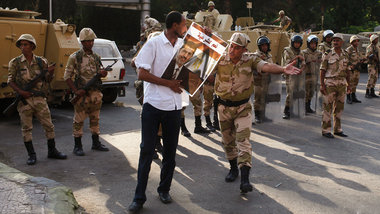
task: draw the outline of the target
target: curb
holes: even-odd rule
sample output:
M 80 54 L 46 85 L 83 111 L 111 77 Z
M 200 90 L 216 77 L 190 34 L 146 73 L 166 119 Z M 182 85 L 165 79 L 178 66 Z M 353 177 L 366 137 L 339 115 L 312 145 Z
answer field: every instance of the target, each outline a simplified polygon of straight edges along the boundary
M 11 182 L 16 183 L 20 185 L 24 185 L 31 184 L 44 187 L 44 191 L 46 192 L 46 198 L 45 196 L 43 207 L 44 213 L 65 214 L 75 214 L 80 206 L 76 200 L 71 189 L 58 182 L 42 177 L 34 177 L 30 175 L 24 173 L 16 169 L 10 167 L 0 162 L 0 177 Z

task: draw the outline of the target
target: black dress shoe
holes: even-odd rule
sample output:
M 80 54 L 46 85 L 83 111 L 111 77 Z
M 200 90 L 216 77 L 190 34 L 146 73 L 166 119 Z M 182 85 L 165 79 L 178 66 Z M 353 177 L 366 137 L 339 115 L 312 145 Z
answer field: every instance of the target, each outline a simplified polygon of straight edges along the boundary
M 322 136 L 329 138 L 335 138 L 333 137 L 335 136 L 330 133 L 323 133 Z
M 347 135 L 342 132 L 334 132 L 334 136 L 335 135 L 342 137 L 348 137 L 348 135 Z
M 129 207 L 128 209 L 129 213 L 136 213 L 140 210 L 142 209 L 143 205 L 143 204 L 136 202 L 132 202 Z
M 161 202 L 165 204 L 173 202 L 172 201 L 172 199 L 169 193 L 167 192 L 161 192 L 159 193 L 159 197 L 161 201 Z

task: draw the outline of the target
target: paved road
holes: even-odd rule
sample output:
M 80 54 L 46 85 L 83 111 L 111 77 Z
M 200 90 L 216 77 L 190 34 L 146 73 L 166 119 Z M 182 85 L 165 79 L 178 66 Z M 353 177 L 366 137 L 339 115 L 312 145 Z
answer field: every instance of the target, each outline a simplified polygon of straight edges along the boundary
M 379 139 L 380 99 L 364 99 L 366 75 L 362 74 L 358 94 L 363 104 L 347 105 L 343 115 L 343 128 L 350 138 L 325 139 L 321 135 L 320 116 L 308 116 L 304 119 L 294 119 L 277 123 L 266 123 L 254 126 L 251 137 L 253 147 L 254 165 L 251 176 L 251 180 L 255 188 L 254 192 L 244 195 L 239 194 L 239 182 L 225 183 L 224 178 L 229 169 L 220 142 L 220 133 L 213 133 L 205 136 L 193 134 L 191 138 L 180 136 L 177 157 L 177 163 L 171 193 L 175 203 L 164 205 L 158 199 L 156 191 L 159 180 L 160 161 L 155 161 L 152 165 L 147 192 L 148 200 L 144 206 L 144 213 L 221 213 L 225 214 L 240 213 L 359 213 L 380 213 L 380 143 Z M 83 139 L 86 156 L 80 157 L 72 155 L 73 139 L 71 134 L 73 110 L 69 107 L 51 109 L 56 129 L 56 139 L 58 148 L 68 154 L 68 160 L 48 160 L 45 138 L 40 125 L 36 121 L 33 136 L 38 162 L 35 166 L 27 166 L 25 162 L 27 157 L 20 133 L 20 126 L 17 118 L 7 119 L 1 118 L 0 123 L 1 140 L 0 145 L 0 161 L 31 175 L 55 180 L 71 188 L 78 202 L 89 213 L 127 213 L 127 208 L 132 200 L 136 182 L 140 137 L 140 124 L 139 119 L 140 107 L 134 96 L 133 80 L 137 77 L 129 67 L 127 77 L 130 82 L 126 98 L 118 98 L 117 102 L 124 103 L 122 107 L 112 104 L 103 106 L 101 114 L 101 140 L 112 150 L 106 153 L 91 151 L 91 137 L 87 128 Z M 191 108 L 187 108 L 186 113 L 188 129 L 192 131 L 194 127 L 194 119 Z

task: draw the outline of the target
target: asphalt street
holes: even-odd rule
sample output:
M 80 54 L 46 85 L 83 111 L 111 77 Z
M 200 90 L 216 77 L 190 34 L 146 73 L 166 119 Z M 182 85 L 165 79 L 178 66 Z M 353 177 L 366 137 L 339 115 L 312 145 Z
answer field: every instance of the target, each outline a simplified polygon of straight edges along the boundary
M 265 123 L 253 126 L 251 140 L 253 147 L 253 167 L 250 178 L 255 191 L 241 196 L 239 189 L 240 182 L 227 183 L 223 180 L 229 168 L 221 144 L 221 136 L 219 132 L 206 135 L 193 134 L 194 120 L 191 106 L 186 109 L 186 123 L 192 134 L 191 139 L 180 135 L 177 156 L 177 164 L 170 193 L 174 199 L 173 203 L 165 205 L 160 202 L 156 190 L 158 185 L 161 163 L 158 159 L 152 163 L 147 192 L 148 199 L 141 213 L 211 214 L 216 213 L 230 214 L 237 213 L 283 214 L 290 213 L 335 213 L 350 214 L 354 213 L 367 214 L 380 213 L 380 142 L 379 137 L 380 99 L 364 99 L 366 76 L 362 74 L 357 94 L 362 104 L 345 105 L 342 122 L 343 131 L 350 137 L 330 139 L 321 137 L 321 116 L 312 115 L 302 119 L 293 119 L 276 123 Z M 132 69 L 128 67 L 126 77 L 129 82 L 126 97 L 118 98 L 114 104 L 103 105 L 101 113 L 101 140 L 111 150 L 107 152 L 91 151 L 91 139 L 87 121 L 83 140 L 85 156 L 77 157 L 72 154 L 73 145 L 72 126 L 73 110 L 71 106 L 51 108 L 56 134 L 57 148 L 69 155 L 67 160 L 47 160 L 47 149 L 45 136 L 38 121 L 34 121 L 33 139 L 38 160 L 37 164 L 33 166 L 26 165 L 27 154 L 23 144 L 18 117 L 8 119 L 0 118 L 0 161 L 33 176 L 50 178 L 71 188 L 78 202 L 88 213 L 127 213 L 127 209 L 132 200 L 136 183 L 140 138 L 140 106 L 136 100 L 133 85 L 136 75 Z

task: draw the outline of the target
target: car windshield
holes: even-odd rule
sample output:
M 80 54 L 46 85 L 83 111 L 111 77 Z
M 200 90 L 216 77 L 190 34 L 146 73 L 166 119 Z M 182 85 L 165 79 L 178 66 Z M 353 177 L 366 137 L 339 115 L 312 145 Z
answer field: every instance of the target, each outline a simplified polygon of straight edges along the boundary
M 119 52 L 113 48 L 113 47 L 110 43 L 108 44 L 104 44 L 94 43 L 93 50 L 96 53 L 102 57 L 100 58 L 120 58 Z

